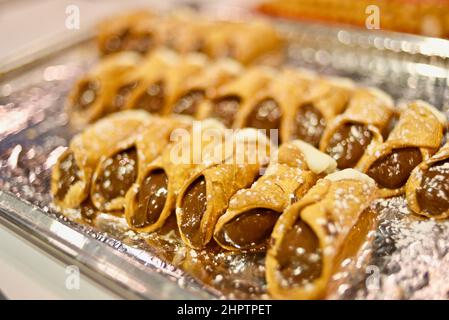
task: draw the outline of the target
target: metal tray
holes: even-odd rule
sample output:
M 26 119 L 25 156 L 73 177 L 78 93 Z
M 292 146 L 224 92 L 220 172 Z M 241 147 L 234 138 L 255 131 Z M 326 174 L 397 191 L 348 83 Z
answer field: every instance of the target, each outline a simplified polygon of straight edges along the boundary
M 141 237 L 125 229 L 122 219 L 102 214 L 94 226 L 77 223 L 76 211 L 70 220 L 52 209 L 49 191 L 49 176 L 52 165 L 76 131 L 70 127 L 63 105 L 68 91 L 74 83 L 98 58 L 95 45 L 89 32 L 84 38 L 68 39 L 56 48 L 47 48 L 0 68 L 4 72 L 0 79 L 0 222 L 66 263 L 78 265 L 85 274 L 124 298 L 156 298 L 175 299 L 206 298 L 267 298 L 263 277 L 263 257 L 252 255 L 236 255 L 220 258 L 220 268 L 204 276 L 205 269 L 195 272 L 178 266 L 174 258 L 169 259 L 162 253 L 163 246 L 150 247 L 151 237 Z M 397 100 L 421 98 L 448 112 L 449 41 L 394 33 L 370 32 L 347 28 L 331 28 L 314 24 L 273 20 L 290 41 L 286 52 L 288 63 L 312 69 L 325 74 L 351 77 L 359 83 L 378 86 L 393 95 Z M 449 223 L 420 219 L 410 214 L 402 198 L 394 198 L 374 204 L 378 210 L 377 229 L 371 232 L 363 249 L 358 257 L 346 262 L 344 269 L 334 279 L 336 284 L 327 297 L 337 299 L 372 298 L 376 299 L 389 298 L 411 299 L 418 298 L 442 299 L 449 297 Z M 191 258 L 198 253 L 183 252 Z

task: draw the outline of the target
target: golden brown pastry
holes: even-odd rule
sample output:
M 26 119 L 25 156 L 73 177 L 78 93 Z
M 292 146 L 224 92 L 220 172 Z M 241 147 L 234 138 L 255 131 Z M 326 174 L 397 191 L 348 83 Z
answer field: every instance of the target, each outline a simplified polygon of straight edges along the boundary
M 143 126 L 138 130 L 126 141 L 120 141 L 115 145 L 111 146 L 106 155 L 105 154 L 96 166 L 92 180 L 90 193 L 92 202 L 97 209 L 103 211 L 116 211 L 123 210 L 125 202 L 125 195 L 129 189 L 136 181 L 140 171 L 145 169 L 164 149 L 169 144 L 171 135 L 174 130 L 188 128 L 191 124 L 190 118 L 159 118 L 155 117 L 151 122 Z
M 244 104 L 255 95 L 263 91 L 265 87 L 273 78 L 275 74 L 275 70 L 265 67 L 254 67 L 249 69 L 248 69 L 235 79 L 220 87 L 212 97 L 210 101 L 205 105 L 202 114 L 203 117 L 209 117 L 217 119 L 223 123 L 226 127 L 232 127 L 237 114 Z
M 409 208 L 415 213 L 431 218 L 438 219 L 444 219 L 449 217 L 449 142 L 447 142 L 436 154 L 416 167 L 412 172 L 406 184 L 406 196 Z
M 408 104 L 401 114 L 398 122 L 385 142 L 367 151 L 361 160 L 358 169 L 364 172 L 375 180 L 379 187 L 383 197 L 387 197 L 399 195 L 405 193 L 405 185 L 410 175 L 411 171 L 423 161 L 428 160 L 438 149 L 441 145 L 443 137 L 443 132 L 446 125 L 446 117 L 433 107 L 422 101 L 415 101 Z
M 237 60 L 244 64 L 252 62 L 263 55 L 280 49 L 282 45 L 281 37 L 273 26 L 265 21 L 259 20 L 248 22 L 216 22 L 211 27 L 204 40 L 203 52 L 213 58 L 224 57 L 232 58 Z
M 140 10 L 121 15 L 112 17 L 104 21 L 99 25 L 98 30 L 97 42 L 100 52 L 104 55 L 126 50 L 136 51 L 140 53 L 144 53 L 150 50 L 155 44 L 154 33 L 152 33 L 150 28 L 144 28 L 138 27 L 142 24 L 146 26 L 155 24 L 156 17 L 149 11 Z
M 336 116 L 342 113 L 346 108 L 350 100 L 352 92 L 356 89 L 351 80 L 340 78 L 328 78 L 312 77 L 302 86 L 297 86 L 296 91 L 298 96 L 291 107 L 287 109 L 286 115 L 281 127 L 281 133 L 282 141 L 286 141 L 294 139 L 301 139 L 311 144 L 316 147 L 318 147 L 325 129 L 333 120 Z M 289 94 L 292 96 L 292 90 Z
M 274 228 L 271 239 L 271 246 L 267 252 L 266 263 L 266 275 L 268 290 L 273 297 L 284 299 L 314 299 L 323 298 L 329 281 L 336 266 L 340 250 L 344 245 L 348 235 L 356 224 L 361 214 L 377 196 L 377 190 L 374 181 L 367 176 L 353 169 L 347 169 L 329 175 L 325 178 L 320 180 L 301 200 L 287 208 L 279 218 Z
M 383 141 L 383 136 L 386 132 L 394 115 L 393 100 L 385 93 L 377 89 L 371 88 L 357 89 L 353 95 L 345 112 L 336 118 L 329 124 L 324 133 L 320 143 L 320 150 L 332 156 L 337 162 L 339 169 L 350 168 L 356 167 L 366 150 L 382 143 Z
M 190 54 L 181 56 L 171 51 L 163 49 L 159 49 L 152 52 L 143 64 L 141 68 L 136 72 L 135 79 L 130 79 L 129 82 L 137 82 L 136 88 L 130 94 L 126 104 L 126 108 L 131 109 L 142 109 L 155 114 L 166 115 L 171 111 L 170 107 L 179 93 L 184 82 L 188 81 L 189 77 L 203 69 L 207 61 L 204 55 L 196 54 Z
M 332 158 L 316 149 L 312 146 L 300 140 L 294 140 L 282 144 L 272 159 L 264 175 L 255 182 L 250 188 L 239 190 L 231 199 L 226 213 L 220 217 L 215 228 L 214 237 L 217 243 L 225 249 L 238 251 L 243 250 L 265 250 L 273 228 L 280 214 L 284 211 L 286 207 L 300 199 L 316 182 L 321 177 L 334 171 L 337 163 Z
M 121 143 L 126 143 L 140 127 L 152 121 L 152 117 L 147 113 L 143 111 L 127 111 L 111 115 L 101 120 L 87 128 L 71 140 L 69 147 L 59 158 L 52 170 L 52 175 L 51 190 L 54 202 L 64 209 L 78 207 L 88 197 L 93 173 L 101 157 L 109 153 L 110 149 Z
M 120 87 L 128 75 L 136 70 L 141 60 L 139 55 L 128 52 L 123 52 L 109 56 L 101 61 L 81 79 L 77 83 L 69 95 L 67 105 L 70 115 L 71 122 L 76 126 L 80 126 L 96 120 L 110 113 L 117 111 L 115 103 L 116 96 L 116 92 Z
M 200 169 L 183 184 L 176 201 L 176 213 L 178 226 L 182 240 L 191 248 L 201 249 L 211 240 L 216 223 L 219 218 L 227 209 L 231 196 L 240 189 L 248 187 L 256 180 L 260 170 L 267 162 L 269 156 L 270 144 L 269 139 L 263 134 L 254 129 L 247 128 L 236 133 L 230 141 L 218 146 L 221 150 L 221 158 L 226 161 L 217 162 Z
M 139 172 L 136 183 L 130 188 L 126 196 L 125 215 L 129 226 L 139 232 L 151 232 L 162 227 L 167 219 L 174 212 L 176 198 L 183 184 L 194 174 L 208 163 L 210 166 L 213 162 L 209 156 L 209 152 L 217 145 L 224 142 L 225 127 L 219 122 L 211 119 L 200 122 L 195 122 L 189 131 L 185 130 L 174 132 L 175 138 L 182 139 L 165 148 L 161 155 Z
M 171 49 L 180 53 L 199 52 L 204 53 L 204 47 L 205 39 L 210 31 L 214 23 L 206 19 L 205 17 L 187 10 L 181 10 L 159 19 L 157 25 L 153 26 L 157 33 L 160 45 Z
M 176 98 L 171 108 L 171 113 L 187 115 L 192 116 L 198 119 L 204 119 L 207 115 L 207 101 L 215 95 L 218 88 L 228 82 L 236 78 L 243 70 L 242 66 L 234 60 L 226 59 L 219 59 L 206 67 L 197 74 L 193 75 L 187 82 L 183 83 L 182 88 Z

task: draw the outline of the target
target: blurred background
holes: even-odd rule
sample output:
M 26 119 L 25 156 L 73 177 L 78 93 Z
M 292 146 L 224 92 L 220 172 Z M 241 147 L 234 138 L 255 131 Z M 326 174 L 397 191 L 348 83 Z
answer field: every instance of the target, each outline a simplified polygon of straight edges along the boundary
M 79 35 L 87 32 L 101 19 L 114 13 L 133 8 L 148 6 L 162 10 L 169 8 L 174 4 L 193 6 L 198 3 L 206 3 L 216 14 L 222 12 L 220 7 L 225 5 L 228 11 L 232 8 L 234 14 L 241 9 L 249 8 L 253 12 L 302 20 L 331 24 L 338 28 L 339 23 L 364 28 L 376 28 L 376 22 L 381 30 L 390 30 L 430 36 L 447 38 L 449 34 L 449 0 L 289 0 L 229 0 L 225 1 L 209 0 L 205 1 L 185 0 L 167 0 L 163 1 L 145 0 L 129 0 L 125 1 L 115 0 L 0 0 L 0 59 L 7 60 L 24 51 L 37 49 L 43 43 L 47 45 L 57 41 L 62 37 Z M 68 14 L 67 9 L 74 5 L 79 8 L 80 16 L 80 28 L 68 30 L 64 24 Z M 376 14 L 380 18 L 376 21 Z

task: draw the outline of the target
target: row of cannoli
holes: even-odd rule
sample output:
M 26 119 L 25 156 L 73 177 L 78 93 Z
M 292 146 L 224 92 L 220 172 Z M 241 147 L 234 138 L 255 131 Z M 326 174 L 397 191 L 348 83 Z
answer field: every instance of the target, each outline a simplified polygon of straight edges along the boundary
M 374 198 L 401 194 L 406 188 L 409 204 L 413 211 L 429 216 L 443 217 L 447 215 L 447 170 L 445 163 L 449 157 L 447 144 L 431 158 L 441 143 L 445 120 L 433 107 L 419 101 L 411 103 L 402 112 L 397 124 L 385 142 L 373 140 L 359 163 L 368 163 L 365 171 L 368 175 L 349 169 L 334 173 L 338 164 L 333 158 L 301 140 L 291 140 L 275 148 L 267 137 L 259 131 L 251 129 L 228 133 L 222 123 L 211 119 L 193 123 L 191 118 L 178 116 L 162 118 L 135 109 L 115 114 L 101 120 L 73 138 L 68 148 L 59 159 L 53 170 L 52 191 L 56 203 L 64 209 L 89 206 L 101 211 L 117 214 L 124 213 L 129 226 L 137 232 L 152 232 L 163 226 L 170 215 L 175 213 L 181 238 L 189 246 L 196 249 L 204 248 L 213 238 L 223 249 L 238 251 L 263 251 L 267 249 L 267 278 L 269 291 L 276 297 L 307 298 L 323 296 L 330 276 L 340 261 L 346 237 L 364 237 L 353 231 L 362 213 Z M 376 175 L 369 170 L 377 160 L 383 161 L 388 156 L 386 173 L 394 181 L 400 175 L 410 176 L 406 187 L 393 188 L 388 193 Z M 394 155 L 410 148 L 420 150 L 423 161 L 416 166 L 411 157 L 404 166 L 403 157 Z M 425 144 L 417 137 L 425 135 Z
M 245 64 L 252 62 L 256 59 L 280 49 L 282 41 L 280 35 L 270 23 L 261 19 L 243 22 L 233 21 L 213 21 L 202 15 L 191 12 L 177 12 L 166 15 L 157 15 L 147 11 L 138 11 L 110 18 L 102 23 L 99 27 L 97 41 L 100 52 L 105 55 L 122 51 L 133 51 L 144 54 L 158 47 L 165 47 L 181 53 L 195 52 L 205 54 L 212 58 L 231 58 Z
M 368 177 L 354 170 L 341 171 L 335 177 L 336 161 L 304 141 L 292 140 L 276 148 L 264 133 L 251 128 L 229 133 L 222 124 L 213 120 L 194 122 L 184 117 L 161 118 L 136 110 L 131 110 L 106 117 L 73 138 L 68 148 L 61 156 L 53 169 L 52 188 L 55 203 L 63 209 L 89 206 L 99 211 L 115 214 L 123 212 L 130 227 L 137 232 L 152 232 L 163 226 L 170 215 L 175 214 L 181 239 L 190 247 L 201 250 L 213 239 L 226 250 L 265 250 L 271 242 L 267 255 L 267 276 L 269 292 L 275 297 L 292 297 L 296 298 L 321 297 L 338 258 L 337 254 L 351 228 L 355 225 L 360 214 L 377 195 L 375 183 Z M 288 252 L 305 250 L 312 255 L 310 264 Z M 294 269 L 305 263 L 304 268 L 315 269 L 302 279 Z M 302 293 L 306 283 L 315 288 L 313 292 Z
M 179 55 L 169 50 L 157 50 L 142 58 L 129 52 L 112 55 L 104 59 L 75 85 L 68 100 L 71 121 L 76 125 L 82 125 L 96 120 L 108 114 L 129 109 L 142 109 L 154 114 L 165 116 L 172 114 L 189 115 L 199 120 L 214 118 L 231 128 L 251 127 L 266 130 L 275 129 L 281 141 L 286 141 L 298 138 L 318 146 L 323 135 L 328 136 L 333 133 L 325 131 L 337 116 L 346 111 L 343 122 L 360 120 L 366 122 L 366 118 L 356 119 L 359 109 L 364 109 L 363 105 L 371 105 L 364 113 L 374 125 L 385 126 L 392 117 L 392 102 L 373 89 L 357 87 L 348 79 L 324 78 L 299 69 L 286 68 L 279 71 L 266 67 L 258 67 L 244 68 L 236 61 L 225 59 L 210 61 L 202 55 L 195 54 Z M 378 113 L 385 113 L 382 120 L 375 117 Z M 329 147 L 323 145 L 323 148 L 333 149 L 332 140 Z
M 103 60 L 97 68 L 78 83 L 69 99 L 72 103 L 72 118 L 76 123 L 89 119 L 95 119 L 111 112 L 126 109 L 144 109 L 153 114 L 166 115 L 174 114 L 189 115 L 199 120 L 215 118 L 227 127 L 236 128 L 252 127 L 265 130 L 272 137 L 277 133 L 279 141 L 286 142 L 295 139 L 304 140 L 336 159 L 338 169 L 355 168 L 373 177 L 382 189 L 383 196 L 403 195 L 410 172 L 420 163 L 435 153 L 442 144 L 443 132 L 446 128 L 446 118 L 433 107 L 420 101 L 409 104 L 399 115 L 390 96 L 375 88 L 356 87 L 352 82 L 344 79 L 323 78 L 302 70 L 288 68 L 278 71 L 264 67 L 243 68 L 237 63 L 230 60 L 218 60 L 212 63 L 200 55 L 178 55 L 170 51 L 159 50 L 142 59 L 128 53 L 119 54 Z M 131 61 L 141 61 L 131 72 L 127 71 Z

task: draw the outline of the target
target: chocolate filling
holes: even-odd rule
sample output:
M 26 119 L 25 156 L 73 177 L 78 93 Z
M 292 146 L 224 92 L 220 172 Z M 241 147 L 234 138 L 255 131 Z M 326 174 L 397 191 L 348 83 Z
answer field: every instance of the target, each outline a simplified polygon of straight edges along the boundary
M 193 116 L 197 113 L 198 105 L 204 98 L 205 94 L 204 90 L 199 89 L 195 89 L 190 91 L 178 99 L 173 109 L 173 113 L 186 115 Z
M 57 185 L 58 187 L 55 196 L 59 201 L 63 201 L 68 191 L 72 185 L 78 181 L 80 181 L 80 177 L 81 173 L 79 168 L 76 163 L 74 155 L 72 152 L 67 152 L 60 161 L 59 166 L 60 178 Z
M 122 50 L 130 34 L 130 28 L 126 28 L 122 30 L 117 34 L 110 36 L 105 42 L 105 47 L 104 49 L 107 54 L 116 52 Z
M 241 98 L 237 96 L 233 95 L 222 97 L 214 100 L 211 113 L 211 117 L 219 119 L 226 127 L 231 127 L 234 121 L 234 118 L 238 111 L 241 103 Z
M 320 277 L 322 270 L 322 257 L 318 238 L 315 233 L 308 224 L 298 219 L 291 229 L 287 230 L 278 249 L 276 256 L 280 268 L 279 270 L 287 287 L 293 284 L 301 286 L 308 284 Z
M 336 130 L 331 138 L 327 147 L 326 152 L 337 161 L 338 167 L 340 169 L 351 168 L 355 166 L 372 140 L 372 133 L 365 125 L 346 123 L 341 126 Z
M 375 180 L 381 187 L 385 188 L 394 189 L 402 187 L 406 182 L 409 177 L 411 172 L 418 164 L 422 162 L 422 156 L 419 148 L 411 147 L 398 149 L 387 155 L 376 160 L 367 171 L 367 174 Z
M 136 197 L 137 205 L 132 220 L 132 225 L 136 227 L 142 227 L 153 224 L 159 219 L 165 205 L 168 193 L 168 178 L 164 170 L 158 169 L 151 172 L 146 178 L 142 184 Z
M 94 103 L 97 97 L 97 94 L 100 86 L 98 81 L 85 81 L 87 82 L 83 82 L 79 88 L 77 99 L 75 101 L 74 105 L 74 109 L 83 111 L 85 110 Z
M 319 145 L 321 137 L 326 127 L 326 123 L 323 116 L 319 110 L 315 108 L 313 104 L 305 104 L 299 108 L 295 116 L 295 125 L 293 133 L 292 139 L 301 139 L 316 147 Z
M 266 98 L 259 102 L 253 109 L 248 116 L 246 120 L 245 126 L 260 129 L 270 130 L 271 129 L 280 129 L 281 119 L 282 113 L 278 104 L 274 99 L 270 98 Z
M 95 182 L 96 192 L 100 193 L 105 200 L 108 201 L 112 200 L 118 197 L 123 197 L 135 181 L 137 176 L 137 154 L 136 149 L 133 147 L 126 150 L 122 151 L 107 159 L 101 163 L 101 171 Z
M 180 224 L 180 228 L 184 234 L 194 246 L 202 246 L 201 234 L 198 232 L 200 228 L 202 217 L 206 211 L 207 205 L 206 182 L 204 176 L 200 176 L 189 186 L 185 193 L 181 203 L 182 213 Z
M 217 236 L 217 240 L 221 243 L 240 249 L 249 249 L 256 246 L 266 244 L 271 236 L 271 233 L 280 213 L 273 210 L 261 208 L 257 208 L 248 211 L 236 217 L 230 221 L 224 224 Z
M 444 160 L 434 164 L 425 172 L 423 174 L 420 186 L 417 188 L 416 193 L 418 204 L 422 210 L 431 215 L 439 215 L 449 210 L 449 159 Z
M 139 81 L 135 81 L 124 85 L 119 88 L 113 102 L 113 105 L 116 110 L 119 110 L 124 109 L 126 103 L 129 96 L 133 90 L 137 87 Z
M 153 47 L 154 43 L 154 39 L 152 34 L 148 33 L 144 33 L 144 34 L 135 35 L 131 35 L 127 37 L 125 48 L 126 46 L 126 50 L 135 51 L 139 53 L 143 54 L 147 52 Z
M 146 91 L 144 91 L 138 99 L 134 107 L 138 109 L 143 109 L 151 113 L 161 113 L 165 102 L 164 89 L 165 85 L 163 81 L 157 81 L 148 87 Z

